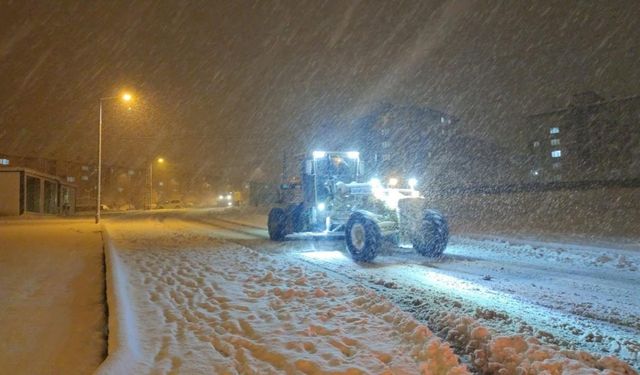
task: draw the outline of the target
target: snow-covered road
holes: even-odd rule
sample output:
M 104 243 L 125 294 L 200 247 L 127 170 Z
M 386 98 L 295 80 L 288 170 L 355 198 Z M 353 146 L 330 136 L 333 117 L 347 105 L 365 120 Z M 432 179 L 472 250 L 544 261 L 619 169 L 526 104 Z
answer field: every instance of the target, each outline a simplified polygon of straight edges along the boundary
M 373 264 L 356 264 L 345 254 L 343 242 L 303 241 L 263 244 L 258 239 L 253 246 L 266 247 L 286 257 L 296 257 L 369 285 L 417 316 L 423 317 L 434 329 L 441 315 L 448 312 L 458 316 L 467 315 L 502 334 L 524 333 L 536 336 L 544 342 L 605 355 L 615 354 L 639 368 L 640 361 L 640 250 L 627 246 L 589 246 L 564 243 L 498 238 L 481 238 L 471 236 L 454 236 L 443 257 L 435 261 L 423 258 L 409 249 L 391 248 Z M 207 218 L 212 225 L 237 230 L 242 228 L 243 218 Z M 253 228 L 244 227 L 247 233 L 253 233 Z M 255 218 L 250 225 L 260 224 Z
M 123 337 L 133 355 L 123 356 L 130 363 L 106 363 L 99 371 L 105 373 L 176 373 L 194 374 L 323 373 L 347 374 L 378 373 L 410 374 L 419 372 L 434 373 L 463 374 L 467 372 L 451 349 L 416 320 L 367 288 L 349 285 L 299 263 L 283 261 L 220 238 L 222 234 L 234 234 L 231 230 L 211 230 L 208 226 L 170 219 L 160 221 L 128 220 L 111 221 L 107 226 L 113 238 L 113 254 L 127 279 L 127 294 L 122 304 L 133 323 Z M 243 236 L 231 235 L 234 240 Z
M 137 368 L 199 373 L 213 362 L 236 371 L 280 371 L 308 366 L 327 371 L 359 370 L 378 372 L 388 367 L 373 359 L 380 350 L 394 358 L 392 362 L 404 370 L 420 364 L 414 356 L 412 361 L 389 348 L 405 345 L 406 336 L 381 348 L 360 346 L 358 361 L 335 351 L 336 345 L 324 346 L 327 356 L 317 356 L 286 342 L 283 333 L 298 332 L 330 307 L 325 298 L 309 298 L 317 290 L 361 290 L 361 285 L 384 297 L 428 326 L 455 348 L 465 364 L 474 363 L 477 370 L 488 372 L 511 362 L 529 368 L 548 362 L 575 367 L 611 368 L 634 373 L 606 355 L 617 355 L 638 369 L 638 269 L 638 253 L 633 251 L 556 245 L 547 247 L 464 237 L 455 237 L 441 260 L 430 261 L 413 254 L 407 249 L 392 249 L 369 265 L 356 264 L 345 255 L 341 242 L 321 241 L 291 241 L 276 243 L 266 240 L 262 215 L 240 214 L 221 216 L 204 211 L 179 210 L 134 214 L 110 221 L 108 226 L 128 271 L 136 314 L 145 318 L 141 327 L 142 359 Z M 287 304 L 295 300 L 297 289 L 303 290 L 305 307 L 286 312 L 303 324 L 293 325 L 275 335 L 267 333 L 276 328 L 268 318 L 256 312 L 269 310 L 269 301 L 283 299 L 275 291 L 290 293 Z M 211 340 L 222 340 L 228 350 L 253 353 L 250 359 L 225 357 Z M 530 349 L 517 361 L 501 348 L 523 346 Z M 255 351 L 263 352 L 264 344 L 284 357 L 256 357 Z M 337 324 L 337 332 L 351 340 L 354 326 Z M 258 346 L 230 337 L 247 335 L 245 329 L 253 333 Z M 216 334 L 215 327 L 230 319 L 237 330 L 226 327 L 223 334 Z M 476 337 L 487 326 L 494 336 L 510 336 L 491 340 L 486 336 Z M 361 306 L 350 306 L 350 316 L 366 315 Z M 227 305 L 233 301 L 235 313 L 222 309 L 218 297 Z M 397 335 L 408 334 L 397 327 L 387 327 Z M 585 350 L 604 357 L 599 360 L 581 352 Z M 294 335 L 288 342 L 304 342 L 305 338 Z M 211 351 L 211 357 L 198 357 L 202 350 Z M 537 345 L 538 340 L 546 345 L 542 356 Z M 296 287 L 295 280 L 302 278 L 308 283 Z M 342 306 L 358 295 L 337 302 Z M 382 331 L 372 330 L 373 334 L 390 335 Z M 375 322 L 376 316 L 367 316 L 366 320 Z M 262 297 L 252 296 L 256 288 Z M 292 358 L 311 362 L 296 363 Z M 578 352 L 557 351 L 571 348 Z M 279 275 L 271 286 L 273 275 Z M 333 333 L 328 340 L 337 340 Z M 368 342 L 360 336 L 358 342 Z

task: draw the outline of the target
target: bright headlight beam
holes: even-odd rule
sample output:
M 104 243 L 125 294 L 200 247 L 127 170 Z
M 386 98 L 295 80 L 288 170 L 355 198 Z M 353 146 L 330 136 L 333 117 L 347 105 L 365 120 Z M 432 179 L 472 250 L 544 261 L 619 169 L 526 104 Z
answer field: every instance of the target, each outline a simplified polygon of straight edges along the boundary
M 351 159 L 358 159 L 359 157 L 359 152 L 355 151 L 351 151 L 347 152 L 347 157 Z
M 312 154 L 314 159 L 318 159 L 323 158 L 326 156 L 326 152 L 324 151 L 313 151 L 313 153 Z

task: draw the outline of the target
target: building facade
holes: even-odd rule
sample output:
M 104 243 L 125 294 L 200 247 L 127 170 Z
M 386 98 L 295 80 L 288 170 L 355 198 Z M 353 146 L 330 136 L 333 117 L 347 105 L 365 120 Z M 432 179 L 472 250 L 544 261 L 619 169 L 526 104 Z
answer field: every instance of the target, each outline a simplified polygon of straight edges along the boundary
M 75 203 L 79 211 L 95 210 L 97 197 L 97 188 L 96 184 L 97 168 L 95 164 L 83 162 L 70 161 L 36 157 L 27 157 L 12 155 L 0 154 L 0 167 L 6 167 L 25 168 L 31 170 L 36 170 L 49 175 L 55 176 L 64 183 L 75 186 Z M 148 184 L 148 171 L 144 169 L 129 168 L 122 166 L 103 164 L 102 177 L 102 203 L 112 208 L 142 208 L 149 191 Z
M 528 146 L 530 156 L 529 169 L 529 180 L 541 182 L 565 182 L 631 180 L 640 178 L 640 96 L 606 100 L 592 92 L 575 95 L 566 108 L 527 116 L 526 121 L 531 130 Z
M 406 184 L 408 178 L 420 179 L 433 161 L 434 152 L 440 142 L 452 133 L 452 128 L 458 119 L 443 112 L 425 107 L 403 106 L 385 104 L 380 106 L 368 116 L 362 118 L 356 121 L 358 149 L 361 153 L 365 168 L 365 174 L 386 180 L 392 178 L 398 179 L 400 184 Z
M 459 119 L 446 113 L 431 108 L 385 104 L 378 107 L 368 115 L 357 121 L 357 148 L 361 153 L 367 174 L 385 180 L 396 178 L 401 186 L 407 186 L 408 178 L 416 178 L 420 191 L 429 192 L 442 192 L 498 185 L 508 183 L 518 169 L 509 151 L 492 140 L 473 136 L 464 132 L 459 126 Z
M 76 186 L 68 183 L 62 178 L 26 168 L 15 168 L 6 166 L 0 166 L 0 216 L 17 216 L 29 214 L 69 215 L 75 213 L 76 203 Z

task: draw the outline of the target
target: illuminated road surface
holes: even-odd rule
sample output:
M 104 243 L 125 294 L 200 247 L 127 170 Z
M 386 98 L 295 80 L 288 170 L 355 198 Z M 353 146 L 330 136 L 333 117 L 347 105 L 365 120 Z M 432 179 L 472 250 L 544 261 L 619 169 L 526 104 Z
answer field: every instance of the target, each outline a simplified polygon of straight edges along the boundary
M 237 224 L 224 218 L 199 220 L 221 236 L 235 240 L 248 247 L 285 258 L 294 257 L 334 273 L 338 276 L 353 279 L 377 290 L 416 315 L 429 319 L 447 311 L 471 316 L 500 333 L 507 334 L 524 333 L 534 335 L 546 342 L 602 354 L 613 354 L 639 366 L 640 336 L 640 251 L 564 246 L 559 244 L 546 247 L 477 240 L 454 236 L 442 259 L 432 260 L 419 256 L 410 249 L 389 248 L 371 264 L 355 264 L 345 251 L 342 241 L 287 241 L 279 244 L 269 241 L 266 231 L 245 225 Z
M 256 228 L 254 224 L 242 224 L 242 218 L 202 216 L 185 210 L 155 212 L 151 217 L 181 218 L 206 229 L 210 234 L 283 259 L 296 259 L 329 272 L 339 279 L 354 280 L 363 285 L 374 289 L 436 329 L 438 324 L 432 320 L 446 313 L 470 316 L 501 334 L 510 335 L 521 333 L 536 336 L 543 341 L 565 347 L 607 355 L 616 355 L 638 367 L 640 344 L 640 290 L 639 253 L 627 250 L 597 249 L 583 249 L 521 245 L 492 241 L 482 241 L 454 236 L 442 259 L 432 260 L 419 256 L 410 249 L 389 248 L 371 264 L 355 264 L 345 252 L 342 241 L 287 241 L 279 243 L 270 241 L 265 230 Z

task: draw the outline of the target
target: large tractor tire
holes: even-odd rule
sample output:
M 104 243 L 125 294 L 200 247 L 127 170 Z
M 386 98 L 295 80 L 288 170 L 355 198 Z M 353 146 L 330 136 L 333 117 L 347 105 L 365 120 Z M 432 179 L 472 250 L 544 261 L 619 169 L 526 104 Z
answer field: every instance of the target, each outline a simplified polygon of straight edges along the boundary
M 380 229 L 377 223 L 372 219 L 361 213 L 356 213 L 352 214 L 346 224 L 345 233 L 346 245 L 353 259 L 358 262 L 370 262 L 375 258 L 380 249 L 382 242 L 382 238 Z
M 305 225 L 304 226 L 303 209 L 303 204 L 292 204 L 287 207 L 285 211 L 286 217 L 287 219 L 286 224 L 286 228 L 287 234 L 291 233 L 300 232 L 304 231 Z
M 418 226 L 418 232 L 412 235 L 412 243 L 415 250 L 421 255 L 431 257 L 439 257 L 444 251 L 447 245 L 449 237 L 449 231 L 447 222 L 443 215 L 434 210 L 426 210 L 421 222 Z
M 276 207 L 271 209 L 268 216 L 268 231 L 270 239 L 274 241 L 283 241 L 287 233 L 287 216 L 284 209 Z

